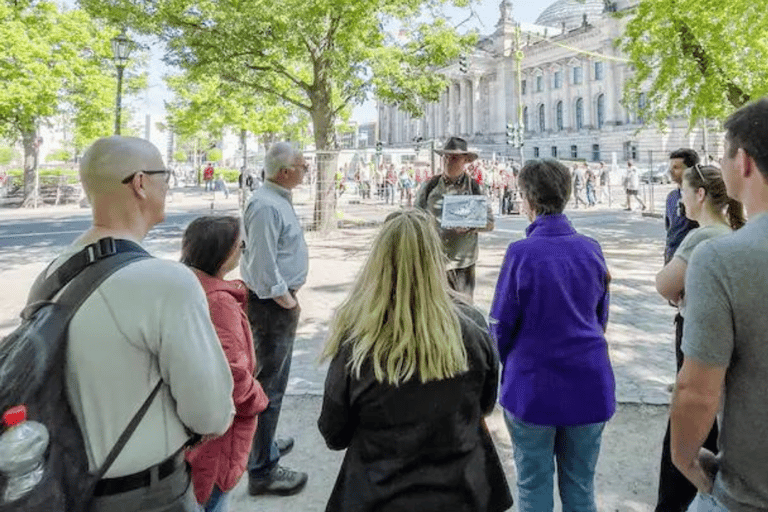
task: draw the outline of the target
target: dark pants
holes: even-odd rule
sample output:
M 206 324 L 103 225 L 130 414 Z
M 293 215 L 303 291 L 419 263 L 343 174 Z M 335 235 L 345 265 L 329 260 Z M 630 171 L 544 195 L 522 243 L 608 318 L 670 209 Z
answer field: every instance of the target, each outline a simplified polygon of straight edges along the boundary
M 258 425 L 248 463 L 249 477 L 256 479 L 266 477 L 279 461 L 279 452 L 275 443 L 275 434 L 284 395 L 288 381 L 295 335 L 300 313 L 299 305 L 290 310 L 283 308 L 272 299 L 259 299 L 253 292 L 249 292 L 249 302 L 248 315 L 253 334 L 254 344 L 258 364 L 257 377 L 269 399 L 269 406 L 259 416 Z
M 687 510 L 689 505 L 697 494 L 697 489 L 678 470 L 672 463 L 670 445 L 670 424 L 668 421 L 667 428 L 663 442 L 659 477 L 658 500 L 655 512 L 682 512 Z M 678 373 L 683 363 L 683 354 L 681 350 L 681 345 L 683 329 L 683 317 L 678 314 L 675 318 L 675 348 Z M 715 422 L 703 446 L 714 453 L 718 453 L 717 445 L 718 431 L 717 421 Z
M 447 275 L 449 286 L 454 290 L 460 293 L 467 295 L 470 301 L 472 301 L 475 285 L 475 264 L 470 265 L 470 266 L 462 268 L 448 270 Z

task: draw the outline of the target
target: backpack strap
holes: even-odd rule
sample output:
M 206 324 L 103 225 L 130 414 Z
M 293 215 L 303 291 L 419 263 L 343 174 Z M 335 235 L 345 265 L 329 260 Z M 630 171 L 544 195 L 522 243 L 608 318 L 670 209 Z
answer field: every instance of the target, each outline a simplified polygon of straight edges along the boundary
M 142 257 L 149 257 L 148 253 L 139 245 L 128 240 L 120 239 L 116 240 L 110 236 L 101 239 L 94 243 L 87 246 L 72 256 L 48 276 L 49 265 L 37 278 L 31 289 L 27 304 L 31 304 L 41 301 L 49 301 L 66 285 L 86 268 L 96 263 L 119 253 L 136 253 Z M 101 266 L 105 271 L 113 264 L 119 264 L 116 260 L 110 264 Z M 127 262 L 120 261 L 119 266 Z M 115 267 L 113 271 L 120 267 Z
M 416 205 L 419 208 L 425 210 L 427 209 L 427 200 L 429 195 L 432 191 L 437 185 L 440 178 L 441 178 L 442 174 L 437 174 L 429 179 L 423 186 L 425 190 L 423 196 L 419 196 L 424 199 Z
M 163 382 L 161 377 L 151 393 L 134 416 L 121 434 L 116 443 L 110 451 L 102 465 L 94 476 L 94 484 L 102 479 L 121 452 L 138 426 L 161 388 Z

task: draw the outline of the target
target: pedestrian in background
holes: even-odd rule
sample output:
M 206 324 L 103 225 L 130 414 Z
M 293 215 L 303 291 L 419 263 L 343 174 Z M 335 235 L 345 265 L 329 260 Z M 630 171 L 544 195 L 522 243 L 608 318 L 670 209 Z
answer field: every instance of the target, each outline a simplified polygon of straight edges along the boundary
M 598 242 L 577 233 L 563 212 L 572 188 L 569 170 L 555 159 L 528 161 L 518 176 L 524 211 L 531 223 L 526 230 L 527 238 L 514 242 L 508 247 L 500 272 L 490 313 L 491 330 L 497 342 L 502 365 L 501 394 L 500 400 L 513 444 L 519 494 L 518 511 L 523 512 L 553 511 L 553 479 L 556 467 L 563 510 L 596 512 L 594 479 L 604 425 L 615 413 L 615 383 L 604 332 L 608 321 L 610 275 Z
M 213 191 L 214 187 L 214 169 L 211 163 L 208 163 L 203 171 L 203 179 L 205 186 L 205 192 Z
M 634 197 L 637 202 L 640 203 L 642 211 L 646 209 L 645 203 L 640 199 L 639 194 L 640 182 L 638 173 L 636 168 L 632 162 L 628 160 L 627 165 L 627 170 L 624 179 L 624 186 L 626 194 L 626 205 L 625 210 L 630 211 L 632 210 L 631 203 L 631 198 Z
M 223 278 L 238 266 L 242 250 L 239 218 L 226 216 L 207 216 L 192 220 L 182 236 L 182 262 L 193 269 L 206 293 L 211 317 L 232 373 L 234 385 L 232 398 L 235 406 L 235 419 L 223 436 L 209 439 L 187 452 L 186 457 L 192 468 L 192 480 L 197 501 L 204 506 L 206 512 L 225 512 L 229 510 L 230 492 L 236 485 L 245 471 L 257 424 L 257 416 L 268 406 L 268 398 L 255 377 L 256 361 L 252 337 L 246 312 L 248 296 L 247 288 L 241 280 L 228 281 Z
M 586 192 L 587 202 L 589 207 L 594 207 L 596 204 L 595 190 L 596 182 L 596 178 L 595 174 L 591 168 L 585 164 L 584 167 L 585 171 L 584 174 L 586 185 Z
M 351 291 L 334 316 L 322 358 L 331 358 L 318 426 L 330 449 L 348 449 L 326 508 L 327 512 L 366 511 L 407 511 L 502 512 L 513 504 L 502 468 L 483 418 L 493 410 L 497 392 L 498 360 L 482 314 L 469 305 L 451 297 L 445 271 L 440 241 L 430 216 L 416 209 L 391 214 L 381 229 Z

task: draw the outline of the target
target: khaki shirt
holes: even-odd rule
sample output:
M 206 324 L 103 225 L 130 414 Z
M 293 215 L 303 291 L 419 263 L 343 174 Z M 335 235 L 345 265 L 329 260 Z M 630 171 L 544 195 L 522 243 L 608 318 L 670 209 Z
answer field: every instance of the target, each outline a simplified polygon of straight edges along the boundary
M 476 263 L 478 256 L 478 231 L 491 231 L 495 225 L 490 200 L 488 204 L 488 223 L 484 229 L 470 229 L 464 232 L 453 229 L 443 229 L 439 223 L 442 217 L 443 199 L 444 195 L 472 195 L 472 188 L 470 183 L 471 177 L 464 171 L 454 182 L 450 181 L 444 173 L 435 186 L 429 193 L 428 197 L 424 197 L 429 180 L 421 185 L 417 198 L 416 205 L 429 213 L 435 218 L 436 224 L 443 246 L 444 253 L 447 258 L 446 268 L 450 270 L 468 267 Z

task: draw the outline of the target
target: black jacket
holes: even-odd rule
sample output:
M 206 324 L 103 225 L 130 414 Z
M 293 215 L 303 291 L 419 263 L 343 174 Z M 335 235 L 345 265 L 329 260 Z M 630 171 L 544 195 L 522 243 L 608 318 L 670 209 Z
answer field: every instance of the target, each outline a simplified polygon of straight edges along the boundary
M 449 379 L 422 384 L 417 377 L 397 386 L 376 382 L 370 363 L 364 364 L 360 379 L 353 378 L 347 368 L 349 349 L 343 348 L 331 362 L 326 380 L 323 404 L 318 426 L 329 448 L 347 451 L 326 511 L 428 512 L 435 511 L 497 512 L 507 510 L 513 503 L 503 470 L 482 416 L 491 412 L 496 401 L 499 361 L 482 315 L 473 308 L 462 306 L 461 324 L 464 342 L 468 353 L 469 371 Z

